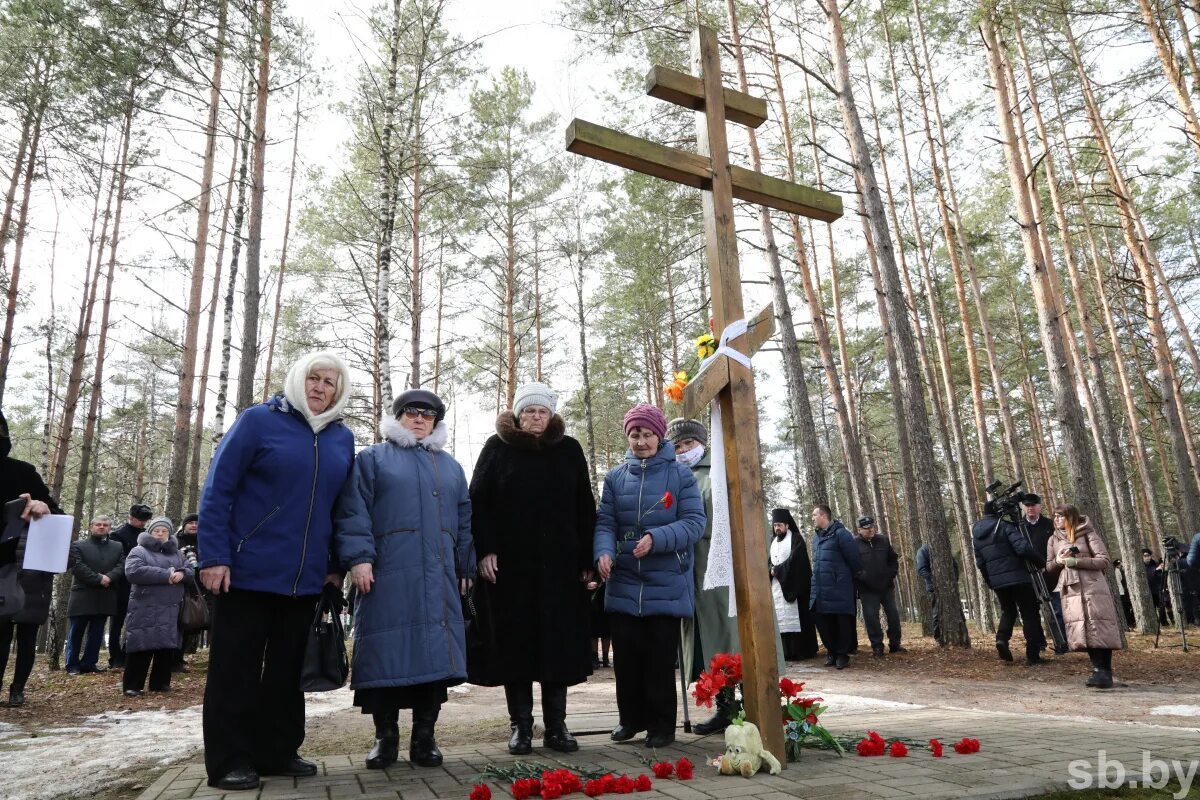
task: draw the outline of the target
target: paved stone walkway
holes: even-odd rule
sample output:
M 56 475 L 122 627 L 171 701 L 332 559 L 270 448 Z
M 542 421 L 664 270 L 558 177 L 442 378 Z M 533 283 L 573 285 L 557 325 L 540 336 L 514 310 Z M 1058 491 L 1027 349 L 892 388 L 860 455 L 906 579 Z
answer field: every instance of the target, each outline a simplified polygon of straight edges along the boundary
M 1200 730 L 979 711 L 924 708 L 828 714 L 827 725 L 834 734 L 879 731 L 880 735 L 924 741 L 935 736 L 946 745 L 944 758 L 935 759 L 925 750 L 911 752 L 907 758 L 839 756 L 824 751 L 806 750 L 799 762 L 789 764 L 780 776 L 761 773 L 751 779 L 720 776 L 707 763 L 725 747 L 720 735 L 702 738 L 681 734 L 676 745 L 659 753 L 664 758 L 689 757 L 696 765 L 696 775 L 691 781 L 655 780 L 652 791 L 637 794 L 637 798 L 671 800 L 822 798 L 870 799 L 879 798 L 1019 798 L 1067 788 L 1069 763 L 1087 758 L 1093 775 L 1102 750 L 1106 759 L 1123 763 L 1125 785 L 1142 781 L 1143 755 L 1166 762 L 1176 758 L 1185 765 L 1200 759 Z M 518 759 L 507 754 L 503 743 L 489 742 L 445 749 L 445 766 L 437 769 L 414 769 L 403 761 L 386 771 L 367 771 L 363 765 L 364 753 L 320 759 L 320 774 L 306 779 L 267 778 L 258 792 L 222 793 L 205 785 L 202 765 L 171 766 L 138 800 L 230 799 L 245 800 L 428 800 L 466 797 L 487 764 L 510 764 Z M 633 776 L 650 771 L 641 759 L 650 753 L 638 743 L 615 745 L 604 732 L 580 737 L 581 751 L 561 760 L 566 764 L 597 767 Z M 981 753 L 960 756 L 949 745 L 965 736 L 981 740 Z M 594 719 L 571 721 L 578 731 L 603 731 L 613 722 L 594 714 Z M 507 785 L 491 783 L 493 797 L 510 798 Z M 530 758 L 549 763 L 554 752 L 536 750 Z

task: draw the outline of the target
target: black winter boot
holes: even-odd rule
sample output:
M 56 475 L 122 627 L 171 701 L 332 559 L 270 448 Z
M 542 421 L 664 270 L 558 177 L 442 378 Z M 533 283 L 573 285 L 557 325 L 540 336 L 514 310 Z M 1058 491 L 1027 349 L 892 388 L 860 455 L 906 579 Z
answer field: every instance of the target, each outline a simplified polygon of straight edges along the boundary
M 409 760 L 416 765 L 423 767 L 434 767 L 441 766 L 443 762 L 443 755 L 437 747 L 434 735 L 434 730 L 440 711 L 440 705 L 434 705 L 428 708 L 413 708 L 413 723 L 410 741 Z
M 375 712 L 373 716 L 376 740 L 366 760 L 367 769 L 385 769 L 398 760 L 399 754 L 399 744 L 398 709 L 393 709 L 383 712 Z
M 579 746 L 577 741 L 567 728 L 565 723 L 567 688 L 565 684 L 550 684 L 542 683 L 542 700 L 545 731 L 543 742 L 544 747 L 560 752 L 569 753 L 578 751 Z
M 532 752 L 533 706 L 532 683 L 524 684 L 506 684 L 504 688 L 510 719 L 512 734 L 508 746 L 508 752 L 513 755 L 525 755 Z

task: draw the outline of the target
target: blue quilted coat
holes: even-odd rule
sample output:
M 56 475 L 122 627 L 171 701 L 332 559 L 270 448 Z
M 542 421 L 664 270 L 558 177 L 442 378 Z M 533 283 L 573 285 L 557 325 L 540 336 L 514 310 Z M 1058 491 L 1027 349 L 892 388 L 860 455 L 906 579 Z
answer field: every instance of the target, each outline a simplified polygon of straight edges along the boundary
M 437 681 L 462 682 L 467 676 L 465 633 L 457 581 L 475 575 L 476 565 L 471 529 L 471 508 L 466 477 L 458 461 L 441 449 L 448 437 L 444 422 L 420 443 L 394 419 L 386 419 L 381 427 L 388 440 L 367 448 L 358 455 L 336 505 L 334 542 L 337 558 L 345 571 L 362 562 L 372 564 L 375 581 L 369 593 L 359 596 L 355 617 L 351 689 L 414 685 Z
M 834 520 L 826 529 L 816 531 L 812 541 L 812 583 L 810 593 L 810 609 L 816 613 L 854 615 L 856 611 L 855 587 L 853 578 L 863 570 L 858 548 L 852 535 L 839 520 Z
M 665 615 L 690 619 L 694 613 L 693 547 L 703 534 L 707 520 L 702 496 L 690 469 L 676 462 L 674 445 L 667 440 L 653 457 L 643 460 L 628 452 L 624 463 L 610 471 L 605 478 L 593 545 L 595 559 L 606 554 L 615 561 L 606 589 L 605 610 L 637 616 Z M 652 551 L 639 560 L 631 552 L 644 533 L 650 533 L 653 539 Z M 668 490 L 672 497 L 671 508 L 666 508 L 662 499 Z

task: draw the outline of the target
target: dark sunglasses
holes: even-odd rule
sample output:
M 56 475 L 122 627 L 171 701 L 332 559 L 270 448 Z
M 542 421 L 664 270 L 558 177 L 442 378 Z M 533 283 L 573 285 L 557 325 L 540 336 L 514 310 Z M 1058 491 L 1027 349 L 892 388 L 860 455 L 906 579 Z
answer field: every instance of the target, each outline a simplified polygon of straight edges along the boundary
M 402 409 L 402 414 L 409 419 L 416 419 L 419 417 L 429 420 L 435 420 L 439 412 L 433 410 L 409 406 Z

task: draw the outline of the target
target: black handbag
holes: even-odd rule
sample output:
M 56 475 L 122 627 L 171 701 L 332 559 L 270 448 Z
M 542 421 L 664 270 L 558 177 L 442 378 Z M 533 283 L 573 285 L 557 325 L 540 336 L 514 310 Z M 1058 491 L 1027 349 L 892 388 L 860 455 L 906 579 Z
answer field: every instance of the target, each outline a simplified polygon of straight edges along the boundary
M 27 502 L 23 499 L 16 499 L 5 504 L 3 512 L 3 528 L 0 528 L 0 604 L 0 618 L 11 619 L 23 609 L 25 600 L 25 593 L 20 580 L 21 564 L 17 562 L 17 553 L 21 540 L 28 528 L 28 522 L 21 517 Z
M 495 617 L 495 587 L 484 579 L 477 579 L 471 590 L 462 601 L 462 608 L 465 625 L 468 682 L 483 686 L 497 686 L 505 683 L 497 639 Z
M 345 685 L 349 675 L 349 665 L 347 655 L 344 629 L 341 618 L 344 601 L 339 588 L 327 584 L 319 599 L 313 621 L 309 629 L 301 672 L 301 690 L 308 692 L 334 691 Z
M 180 609 L 179 623 L 183 632 L 190 633 L 207 629 L 210 624 L 208 603 L 194 577 L 193 579 L 184 581 L 184 595 Z

